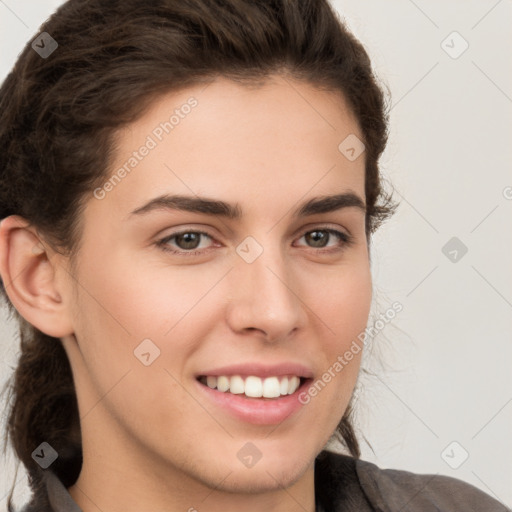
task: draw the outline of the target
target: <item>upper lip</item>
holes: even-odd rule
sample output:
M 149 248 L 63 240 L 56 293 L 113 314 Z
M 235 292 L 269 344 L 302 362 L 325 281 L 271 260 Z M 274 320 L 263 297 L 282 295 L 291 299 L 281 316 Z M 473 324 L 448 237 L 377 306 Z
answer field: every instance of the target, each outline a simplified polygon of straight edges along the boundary
M 294 375 L 299 377 L 308 378 L 313 378 L 313 373 L 308 367 L 298 363 L 289 362 L 285 362 L 271 365 L 253 362 L 243 363 L 233 365 L 220 367 L 203 371 L 197 374 L 197 377 L 202 376 L 230 376 L 234 375 L 247 376 L 256 376 L 262 378 L 276 376 Z

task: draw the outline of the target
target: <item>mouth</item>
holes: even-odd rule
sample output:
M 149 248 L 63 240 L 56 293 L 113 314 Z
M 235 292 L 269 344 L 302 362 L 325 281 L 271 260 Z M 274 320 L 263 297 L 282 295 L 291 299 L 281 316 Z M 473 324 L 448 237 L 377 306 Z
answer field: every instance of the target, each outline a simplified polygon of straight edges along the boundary
M 285 422 L 293 422 L 296 414 L 304 405 L 299 398 L 301 393 L 305 392 L 314 379 L 290 374 L 278 376 L 259 377 L 252 375 L 244 376 L 238 375 L 201 375 L 196 378 L 199 393 L 213 406 L 242 422 L 257 425 L 275 425 Z
M 245 423 L 250 423 L 256 425 L 274 425 L 286 422 L 290 425 L 299 418 L 298 413 L 305 405 L 299 398 L 312 385 L 315 374 L 309 365 L 293 361 L 285 361 L 272 363 L 259 361 L 247 361 L 220 367 L 200 370 L 195 376 L 195 380 L 199 396 L 203 397 L 205 401 L 220 412 Z
M 295 393 L 300 388 L 310 379 L 291 374 L 290 375 L 270 376 L 263 378 L 252 375 L 247 376 L 235 375 L 201 375 L 197 377 L 198 382 L 207 387 L 218 392 L 236 395 L 240 395 L 244 397 L 262 400 L 275 400 Z

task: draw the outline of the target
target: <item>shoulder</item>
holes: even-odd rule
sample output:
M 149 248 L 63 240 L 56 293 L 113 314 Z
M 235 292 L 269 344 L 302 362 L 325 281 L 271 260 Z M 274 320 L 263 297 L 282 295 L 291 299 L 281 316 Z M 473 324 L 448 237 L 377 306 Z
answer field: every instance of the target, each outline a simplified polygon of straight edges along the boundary
M 506 512 L 511 510 L 506 506 L 472 485 L 458 479 L 437 474 L 418 474 L 403 470 L 389 469 L 382 469 L 370 462 L 356 459 L 355 465 L 360 484 L 367 498 L 375 509 L 384 512 L 406 511 L 411 512 Z
M 14 509 L 14 512 L 55 512 L 50 507 L 48 503 L 44 500 L 40 503 L 33 495 L 29 502 L 25 504 L 19 509 Z
M 21 509 L 15 512 L 81 512 L 81 510 L 75 502 L 62 482 L 54 472 L 50 470 L 44 470 L 42 478 L 41 485 L 37 487 L 36 492 L 32 494 L 30 501 L 24 505 Z
M 16 508 L 15 507 L 14 512 L 52 512 L 52 511 L 48 509 L 46 505 L 43 505 L 43 509 L 34 498 L 33 495 L 29 502 L 28 501 L 25 505 L 20 508 Z

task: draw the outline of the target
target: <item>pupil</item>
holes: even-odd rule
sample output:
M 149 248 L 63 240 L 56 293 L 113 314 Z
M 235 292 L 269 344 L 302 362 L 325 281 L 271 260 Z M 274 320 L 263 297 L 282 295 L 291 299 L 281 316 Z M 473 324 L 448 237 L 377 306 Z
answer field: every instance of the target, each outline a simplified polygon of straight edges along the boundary
M 178 236 L 177 237 L 176 241 L 179 246 L 184 249 L 193 249 L 197 248 L 200 237 L 200 234 L 196 233 L 185 233 Z M 179 242 L 182 241 L 182 243 Z
M 327 233 L 326 233 L 322 231 L 314 231 L 309 233 L 306 235 L 313 243 L 315 248 L 316 247 L 325 247 L 328 238 Z M 317 243 L 320 242 L 319 244 Z

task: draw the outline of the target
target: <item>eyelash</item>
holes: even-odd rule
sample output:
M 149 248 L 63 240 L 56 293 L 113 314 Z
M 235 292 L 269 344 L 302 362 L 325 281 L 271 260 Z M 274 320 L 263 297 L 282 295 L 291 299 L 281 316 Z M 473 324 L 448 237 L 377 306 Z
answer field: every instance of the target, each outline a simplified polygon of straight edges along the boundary
M 185 230 L 173 233 L 158 241 L 156 244 L 162 250 L 178 256 L 195 256 L 204 254 L 212 248 L 200 250 L 179 251 L 169 248 L 168 242 L 180 235 L 192 233 L 195 234 L 201 234 L 213 240 L 213 237 L 207 232 L 199 230 Z M 325 228 L 319 227 L 307 231 L 302 234 L 300 238 L 301 238 L 310 233 L 317 231 L 322 231 L 337 236 L 341 241 L 339 247 L 323 248 L 317 248 L 316 251 L 324 254 L 328 253 L 339 252 L 350 246 L 354 243 L 353 237 L 346 233 L 330 228 Z M 315 250 L 314 246 L 309 248 Z

